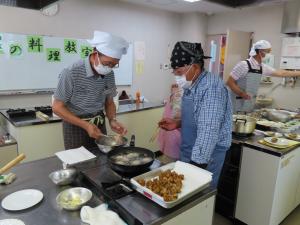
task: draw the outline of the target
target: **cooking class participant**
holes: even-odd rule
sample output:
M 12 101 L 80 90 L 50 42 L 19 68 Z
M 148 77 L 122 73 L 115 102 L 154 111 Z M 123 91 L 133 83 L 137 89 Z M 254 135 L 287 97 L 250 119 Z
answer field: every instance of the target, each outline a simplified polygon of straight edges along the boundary
M 116 108 L 112 98 L 117 94 L 114 74 L 113 69 L 117 67 L 122 55 L 126 54 L 129 44 L 125 39 L 105 32 L 95 31 L 93 39 L 88 41 L 94 49 L 92 53 L 84 60 L 80 60 L 62 71 L 60 75 L 60 79 L 54 95 L 53 112 L 63 119 L 63 133 L 65 149 L 70 149 L 82 146 L 87 147 L 92 147 L 96 146 L 94 141 L 104 134 L 106 134 L 105 117 L 103 110 L 104 110 L 110 126 L 113 131 L 123 136 L 127 131 L 125 127 L 116 120 Z M 85 118 L 93 118 L 90 122 Z
M 203 50 L 200 43 L 177 42 L 172 52 L 171 63 L 177 84 L 184 89 L 182 100 L 182 104 L 181 119 L 177 119 L 163 118 L 159 123 L 160 127 L 167 130 L 173 130 L 181 127 L 181 133 L 180 160 L 186 162 L 194 164 L 213 173 L 212 187 L 217 187 L 220 174 L 224 161 L 225 155 L 231 144 L 232 120 L 232 109 L 230 95 L 228 90 L 225 86 L 222 79 L 218 76 L 212 74 L 204 69 L 204 59 L 209 58 L 204 55 Z
M 226 83 L 233 93 L 232 94 L 232 100 L 234 112 L 240 111 L 249 112 L 253 111 L 257 93 L 261 80 L 262 75 L 268 76 L 283 77 L 291 77 L 300 76 L 300 71 L 276 70 L 270 66 L 263 63 L 263 60 L 267 60 L 270 58 L 270 54 L 272 46 L 267 40 L 261 40 L 255 43 L 254 43 L 249 54 L 250 58 L 246 60 L 240 62 L 235 66 L 231 72 L 229 77 Z
M 177 129 L 170 131 L 164 129 L 160 129 L 159 132 L 158 138 L 158 142 L 160 149 L 160 151 L 164 153 L 164 155 L 174 159 L 179 159 L 180 148 L 181 140 L 181 136 L 180 129 Z M 180 119 L 181 115 L 181 100 L 183 92 L 183 89 L 176 84 L 172 84 L 171 87 L 171 95 L 166 104 L 164 108 L 163 118 L 167 118 Z

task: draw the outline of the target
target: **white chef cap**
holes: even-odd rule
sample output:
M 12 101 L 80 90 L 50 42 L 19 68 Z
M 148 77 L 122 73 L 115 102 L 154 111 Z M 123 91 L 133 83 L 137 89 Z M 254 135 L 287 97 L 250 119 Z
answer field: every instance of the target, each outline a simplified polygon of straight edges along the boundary
M 89 40 L 87 40 L 90 45 L 91 43 L 91 46 L 96 48 L 99 52 L 107 56 L 118 59 L 121 59 L 122 55 L 126 54 L 129 46 L 128 42 L 124 39 L 120 37 L 112 35 L 112 34 L 104 32 L 98 31 L 94 31 L 94 35 L 93 39 Z
M 270 43 L 271 42 L 269 42 L 265 40 L 259 40 L 261 41 L 256 41 L 258 42 L 254 43 L 249 54 L 250 56 L 254 56 L 256 55 L 256 51 L 254 50 L 259 49 L 270 49 L 272 47 Z

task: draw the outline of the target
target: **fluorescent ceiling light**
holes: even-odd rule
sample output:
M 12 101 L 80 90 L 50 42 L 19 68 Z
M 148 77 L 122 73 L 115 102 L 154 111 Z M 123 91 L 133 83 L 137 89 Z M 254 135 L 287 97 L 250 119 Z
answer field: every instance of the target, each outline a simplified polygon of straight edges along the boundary
M 194 3 L 192 2 L 197 2 L 202 0 L 182 0 L 184 1 Z

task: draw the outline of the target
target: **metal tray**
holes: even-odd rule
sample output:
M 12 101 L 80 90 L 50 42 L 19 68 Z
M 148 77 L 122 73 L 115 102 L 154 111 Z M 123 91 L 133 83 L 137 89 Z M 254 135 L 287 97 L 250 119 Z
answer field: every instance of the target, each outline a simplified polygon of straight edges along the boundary
M 133 178 L 130 181 L 134 189 L 151 200 L 165 208 L 171 208 L 177 205 L 182 202 L 188 198 L 201 191 L 209 186 L 212 179 L 212 173 L 205 170 L 197 167 L 193 165 L 179 161 L 172 163 L 168 164 L 156 169 Z M 178 173 L 184 175 L 183 185 L 181 193 L 178 195 L 178 199 L 168 202 L 164 201 L 162 197 L 156 194 L 149 189 L 140 185 L 137 181 L 139 179 L 143 179 L 147 180 L 152 179 L 157 177 L 160 173 L 169 169 Z

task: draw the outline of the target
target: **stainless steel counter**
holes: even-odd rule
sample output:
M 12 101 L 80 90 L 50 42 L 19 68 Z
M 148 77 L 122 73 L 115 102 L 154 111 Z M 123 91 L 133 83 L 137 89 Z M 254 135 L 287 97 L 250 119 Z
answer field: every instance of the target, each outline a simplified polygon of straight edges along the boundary
M 232 141 L 232 143 L 244 145 L 253 149 L 256 150 L 264 152 L 270 154 L 280 157 L 300 147 L 298 146 L 296 146 L 284 149 L 280 149 L 274 148 L 258 143 L 258 141 L 264 138 L 264 135 L 262 134 L 253 134 L 252 136 L 248 137 L 237 137 L 233 136 Z
M 55 157 L 45 159 L 22 164 L 13 169 L 13 172 L 17 174 L 17 180 L 13 183 L 7 186 L 0 186 L 0 200 L 11 193 L 22 189 L 33 188 L 41 190 L 44 195 L 43 201 L 34 207 L 20 212 L 8 212 L 1 208 L 0 209 L 0 219 L 14 218 L 22 220 L 27 225 L 70 225 L 83 224 L 80 220 L 79 211 L 73 212 L 62 210 L 57 206 L 55 199 L 58 193 L 69 186 L 61 187 L 55 186 L 48 177 L 49 173 L 61 168 L 62 163 Z M 216 194 L 216 190 L 208 188 L 170 210 L 169 209 L 165 209 L 154 203 L 137 193 L 121 198 L 117 200 L 119 205 L 130 214 L 137 218 L 137 220 L 141 222 L 133 224 L 145 224 L 158 225 L 174 217 Z M 102 154 L 98 154 L 97 161 L 91 162 L 82 165 L 78 167 L 81 171 L 87 168 L 95 168 L 98 166 L 108 167 L 107 163 L 106 156 Z M 92 208 L 104 202 L 104 198 L 94 192 L 94 195 L 91 202 L 88 203 Z M 81 186 L 79 180 L 76 186 Z
M 27 126 L 44 124 L 48 123 L 52 123 L 61 122 L 61 118 L 57 117 L 50 116 L 48 121 L 44 121 L 38 118 L 28 117 L 10 118 L 6 112 L 6 110 L 0 110 L 0 112 L 5 118 L 7 120 L 13 125 L 16 127 L 20 127 Z M 152 109 L 162 107 L 165 105 L 163 103 L 159 103 L 145 102 L 146 103 L 134 104 L 130 104 L 120 105 L 118 109 L 117 114 L 122 114 Z

